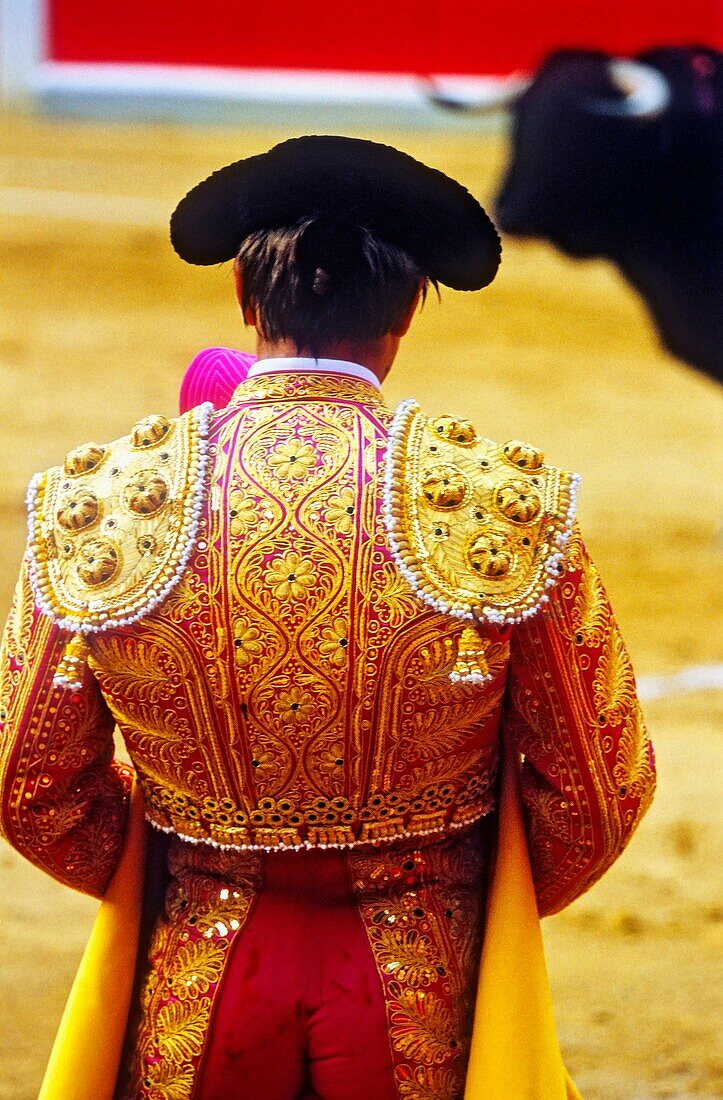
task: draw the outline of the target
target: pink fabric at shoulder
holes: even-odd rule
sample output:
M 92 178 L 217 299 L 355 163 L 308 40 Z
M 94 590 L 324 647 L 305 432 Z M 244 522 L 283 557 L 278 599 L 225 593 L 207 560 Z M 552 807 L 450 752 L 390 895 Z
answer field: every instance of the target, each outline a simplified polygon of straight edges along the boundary
M 200 351 L 191 362 L 182 381 L 179 398 L 179 410 L 181 414 L 206 401 L 211 401 L 216 409 L 224 407 L 230 399 L 236 387 L 245 380 L 249 369 L 256 359 L 253 355 L 221 347 L 212 347 Z

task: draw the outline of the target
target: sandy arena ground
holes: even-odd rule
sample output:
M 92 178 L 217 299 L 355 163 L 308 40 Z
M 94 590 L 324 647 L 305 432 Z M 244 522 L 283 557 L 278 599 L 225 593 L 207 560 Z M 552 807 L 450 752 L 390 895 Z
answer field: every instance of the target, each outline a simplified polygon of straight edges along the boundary
M 480 296 L 444 292 L 441 307 L 432 296 L 413 328 L 386 391 L 390 403 L 414 393 L 430 411 L 456 411 L 473 419 L 488 437 L 527 439 L 543 447 L 550 460 L 584 473 L 580 518 L 602 570 L 640 675 L 647 676 L 720 661 L 719 563 L 722 408 L 715 386 L 662 353 L 642 306 L 608 265 L 568 261 L 543 245 L 508 242 L 499 280 Z M 61 461 L 67 449 L 89 439 L 113 440 L 150 410 L 173 414 L 181 371 L 199 347 L 216 344 L 252 349 L 233 306 L 229 269 L 190 269 L 175 259 L 164 226 L 175 201 L 207 171 L 265 148 L 289 132 L 108 127 L 0 117 L 0 216 L 0 289 L 0 401 L 4 416 L 0 454 L 0 611 L 8 606 L 24 540 L 23 491 L 32 472 Z M 661 768 L 658 798 L 626 855 L 599 886 L 545 926 L 560 1035 L 570 1068 L 586 1100 L 678 1099 L 723 1096 L 719 1051 L 720 951 L 723 941 L 722 845 L 715 777 L 721 699 L 711 691 L 659 698 L 646 706 Z M 0 1006 L 0 1100 L 35 1098 L 52 1039 L 96 904 L 51 882 L 3 845 L 0 849 Z M 492 195 L 506 153 L 503 138 L 477 134 L 389 133 L 377 134 L 459 178 L 484 200 Z

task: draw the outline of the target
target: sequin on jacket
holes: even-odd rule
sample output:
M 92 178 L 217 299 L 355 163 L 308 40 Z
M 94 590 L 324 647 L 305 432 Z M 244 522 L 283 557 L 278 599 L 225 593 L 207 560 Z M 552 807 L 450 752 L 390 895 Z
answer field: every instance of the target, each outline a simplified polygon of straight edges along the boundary
M 102 895 L 118 859 L 133 769 L 142 785 L 150 822 L 190 840 L 241 849 L 381 843 L 463 829 L 495 809 L 499 729 L 503 722 L 520 751 L 532 859 L 541 913 L 556 911 L 589 887 L 621 852 L 653 795 L 654 768 L 629 659 L 597 572 L 573 524 L 575 479 L 544 463 L 536 449 L 513 441 L 500 448 L 460 418 L 427 419 L 409 402 L 392 415 L 374 388 L 358 379 L 274 373 L 245 382 L 221 412 L 198 409 L 177 420 L 150 416 L 114 445 L 81 447 L 30 487 L 30 543 L 3 641 L 0 674 L 0 830 L 14 847 L 56 878 L 90 894 Z M 134 769 L 113 760 L 113 728 L 118 723 Z

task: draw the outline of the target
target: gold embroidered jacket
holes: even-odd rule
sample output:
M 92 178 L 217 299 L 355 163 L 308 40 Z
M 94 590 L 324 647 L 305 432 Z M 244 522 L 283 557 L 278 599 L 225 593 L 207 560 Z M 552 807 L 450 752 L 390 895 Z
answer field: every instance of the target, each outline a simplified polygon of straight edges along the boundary
M 654 770 L 629 660 L 600 580 L 573 525 L 575 481 L 523 443 L 494 444 L 462 419 L 426 417 L 410 402 L 391 414 L 371 385 L 348 378 L 276 373 L 245 382 L 220 413 L 203 407 L 174 421 L 150 416 L 114 445 L 82 447 L 30 486 L 30 544 L 3 642 L 0 676 L 0 830 L 19 851 L 59 879 L 87 892 L 102 894 L 118 857 L 132 771 L 112 760 L 113 726 L 122 731 L 154 825 L 193 841 L 242 849 L 380 843 L 463 828 L 494 809 L 500 723 L 505 723 L 521 754 L 533 865 L 542 913 L 561 908 L 589 886 L 620 853 L 653 794 Z

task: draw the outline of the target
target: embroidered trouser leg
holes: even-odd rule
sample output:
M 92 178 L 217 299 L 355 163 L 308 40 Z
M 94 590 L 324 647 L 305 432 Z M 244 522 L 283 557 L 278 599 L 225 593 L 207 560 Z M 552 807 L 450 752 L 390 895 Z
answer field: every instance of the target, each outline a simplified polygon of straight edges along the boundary
M 485 844 L 480 826 L 463 835 L 425 844 L 407 842 L 385 848 L 263 853 L 218 853 L 173 842 L 170 861 L 172 877 L 164 913 L 153 937 L 129 1096 L 152 1100 L 452 1100 L 462 1097 L 480 945 Z

